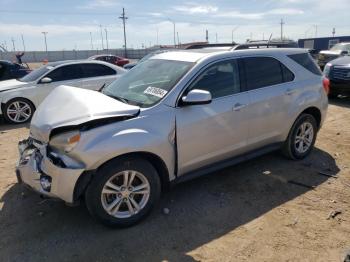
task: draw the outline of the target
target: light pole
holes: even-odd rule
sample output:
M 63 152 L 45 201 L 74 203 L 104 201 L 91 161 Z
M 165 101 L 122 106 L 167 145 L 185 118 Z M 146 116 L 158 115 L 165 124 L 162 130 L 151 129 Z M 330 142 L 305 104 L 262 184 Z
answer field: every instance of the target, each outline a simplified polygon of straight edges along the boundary
M 95 49 L 93 47 L 92 33 L 93 32 L 90 32 L 90 36 L 91 50 Z
M 173 22 L 173 32 L 174 44 L 174 48 L 176 48 L 176 25 L 174 21 L 172 19 L 168 18 L 168 19 L 172 24 Z
M 104 42 L 103 38 L 102 25 L 100 25 L 101 41 L 102 45 L 102 50 L 104 50 Z
M 237 30 L 239 26 L 236 26 L 232 31 L 232 43 L 234 43 L 233 37 L 233 33 Z
M 42 32 L 43 36 L 44 34 L 45 49 L 46 53 L 48 52 L 47 45 L 47 40 L 46 35 L 49 33 L 47 32 Z
M 21 36 L 23 47 L 23 51 L 25 52 L 26 51 L 24 39 L 23 34 L 21 34 Z
M 104 29 L 105 31 L 106 43 L 107 53 L 109 49 L 108 39 L 108 35 L 107 28 Z
M 15 42 L 14 38 L 11 38 L 11 39 L 13 46 L 13 52 L 17 51 L 16 50 L 15 46 Z

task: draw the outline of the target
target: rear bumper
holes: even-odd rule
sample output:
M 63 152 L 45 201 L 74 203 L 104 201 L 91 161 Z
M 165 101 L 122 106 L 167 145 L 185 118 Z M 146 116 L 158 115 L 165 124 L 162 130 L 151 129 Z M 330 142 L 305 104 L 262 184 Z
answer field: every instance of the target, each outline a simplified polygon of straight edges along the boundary
M 29 140 L 24 140 L 19 143 L 20 158 L 16 167 L 16 175 L 19 183 L 23 183 L 27 185 L 37 192 L 49 197 L 59 198 L 68 203 L 74 203 L 74 188 L 79 177 L 84 171 L 84 169 L 77 169 L 63 168 L 55 165 L 46 155 L 46 147 L 37 148 L 32 145 Z M 50 186 L 45 188 L 42 184 L 42 182 L 46 182 L 50 181 Z

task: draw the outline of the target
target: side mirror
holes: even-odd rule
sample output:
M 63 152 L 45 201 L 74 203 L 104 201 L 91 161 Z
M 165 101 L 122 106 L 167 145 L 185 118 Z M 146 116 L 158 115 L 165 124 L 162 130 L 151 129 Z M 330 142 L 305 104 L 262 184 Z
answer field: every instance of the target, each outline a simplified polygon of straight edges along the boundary
M 40 83 L 45 84 L 53 82 L 52 81 L 52 79 L 48 77 L 45 77 L 41 79 L 40 82 Z
M 342 57 L 343 56 L 345 56 L 349 55 L 349 52 L 345 50 L 341 52 Z
M 190 91 L 186 96 L 182 97 L 182 104 L 185 105 L 196 105 L 207 104 L 211 103 L 212 99 L 211 93 L 208 91 L 196 89 L 194 89 Z

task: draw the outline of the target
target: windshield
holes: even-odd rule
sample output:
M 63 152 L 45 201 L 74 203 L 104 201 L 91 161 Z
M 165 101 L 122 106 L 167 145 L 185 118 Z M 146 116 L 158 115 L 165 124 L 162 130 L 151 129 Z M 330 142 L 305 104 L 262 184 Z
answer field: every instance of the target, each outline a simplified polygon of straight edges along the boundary
M 330 49 L 332 51 L 346 51 L 350 50 L 350 45 L 338 44 L 337 44 Z
M 109 96 L 114 97 L 125 102 L 143 107 L 149 107 L 155 104 L 163 98 L 175 85 L 180 79 L 191 67 L 194 63 L 187 62 L 156 59 L 150 59 L 140 64 L 136 68 L 125 74 L 111 84 L 103 90 L 103 93 Z
M 38 79 L 53 68 L 54 67 L 50 66 L 45 65 L 37 69 L 32 71 L 32 72 L 21 78 L 19 80 L 23 82 L 29 82 L 36 81 Z

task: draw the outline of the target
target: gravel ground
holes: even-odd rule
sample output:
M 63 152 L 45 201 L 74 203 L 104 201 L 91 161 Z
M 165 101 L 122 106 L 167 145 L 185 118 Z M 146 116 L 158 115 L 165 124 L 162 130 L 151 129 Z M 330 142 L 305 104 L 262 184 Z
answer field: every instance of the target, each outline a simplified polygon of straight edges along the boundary
M 72 208 L 58 201 L 40 199 L 37 194 L 16 183 L 14 168 L 18 158 L 17 147 L 18 140 L 28 137 L 28 126 L 0 125 L 0 261 L 342 261 L 350 246 L 350 99 L 338 99 L 331 101 L 327 119 L 319 134 L 315 150 L 306 160 L 296 162 L 285 159 L 277 152 L 234 166 L 177 186 L 163 196 L 162 200 L 146 220 L 131 228 L 120 230 L 112 230 L 97 223 L 90 217 L 84 205 Z M 323 176 L 319 172 L 338 176 L 336 178 Z M 169 214 L 163 214 L 164 207 L 170 210 Z

